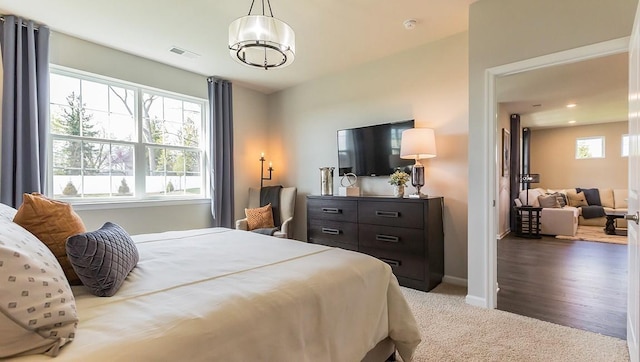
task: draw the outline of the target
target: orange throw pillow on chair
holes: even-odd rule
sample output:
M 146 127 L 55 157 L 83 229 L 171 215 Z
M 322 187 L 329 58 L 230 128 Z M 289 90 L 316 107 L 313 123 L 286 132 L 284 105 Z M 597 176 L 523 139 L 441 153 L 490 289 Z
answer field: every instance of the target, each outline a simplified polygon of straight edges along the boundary
M 252 230 L 262 228 L 271 228 L 275 227 L 273 218 L 273 214 L 271 205 L 270 203 L 262 207 L 249 209 L 250 208 L 245 208 L 245 213 L 247 221 L 248 230 Z
M 16 214 L 13 221 L 26 229 L 34 235 L 50 249 L 60 264 L 70 284 L 81 284 L 80 279 L 74 271 L 69 260 L 68 261 L 65 247 L 67 238 L 74 235 L 87 232 L 81 218 L 73 211 L 71 204 L 55 200 L 49 199 L 38 193 L 29 194 L 25 193 L 23 196 L 23 202 Z

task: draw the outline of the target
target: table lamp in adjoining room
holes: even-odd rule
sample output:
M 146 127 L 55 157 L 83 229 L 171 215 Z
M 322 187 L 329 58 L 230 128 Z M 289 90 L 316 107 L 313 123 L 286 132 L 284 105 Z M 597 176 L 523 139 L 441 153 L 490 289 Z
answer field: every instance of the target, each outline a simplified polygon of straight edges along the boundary
M 421 159 L 432 158 L 436 157 L 436 147 L 434 130 L 429 128 L 412 128 L 402 132 L 401 146 L 400 153 L 400 157 L 404 159 L 415 159 L 415 163 L 412 169 L 411 176 L 412 185 L 416 188 L 416 193 L 408 196 L 411 198 L 422 198 L 428 196 L 423 194 L 419 191 L 425 183 L 425 174 L 424 167 L 420 162 Z

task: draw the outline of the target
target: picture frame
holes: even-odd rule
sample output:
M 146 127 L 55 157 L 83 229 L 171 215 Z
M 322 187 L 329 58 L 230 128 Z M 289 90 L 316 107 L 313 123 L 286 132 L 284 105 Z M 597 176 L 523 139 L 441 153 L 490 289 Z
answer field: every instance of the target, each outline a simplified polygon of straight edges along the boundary
M 510 141 L 510 133 L 507 129 L 503 128 L 502 129 L 502 177 L 508 177 L 510 173 L 510 162 L 511 158 Z

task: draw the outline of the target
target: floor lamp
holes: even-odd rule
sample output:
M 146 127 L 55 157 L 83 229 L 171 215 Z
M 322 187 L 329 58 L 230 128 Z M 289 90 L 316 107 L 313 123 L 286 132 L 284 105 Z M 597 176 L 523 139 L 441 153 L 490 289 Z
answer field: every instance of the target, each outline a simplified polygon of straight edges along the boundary
M 523 185 L 523 187 L 526 191 L 526 205 L 524 206 L 531 207 L 528 201 L 529 191 L 529 185 L 533 183 L 539 183 L 540 181 L 540 174 L 521 174 L 520 176 L 520 180 Z
M 416 193 L 409 195 L 409 198 L 419 198 L 428 197 L 420 192 L 421 187 L 425 185 L 425 177 L 424 166 L 420 163 L 420 159 L 431 158 L 436 157 L 436 148 L 434 130 L 429 128 L 412 128 L 402 132 L 400 156 L 403 159 L 414 159 L 415 163 L 412 169 L 411 176 L 412 185 L 416 188 Z

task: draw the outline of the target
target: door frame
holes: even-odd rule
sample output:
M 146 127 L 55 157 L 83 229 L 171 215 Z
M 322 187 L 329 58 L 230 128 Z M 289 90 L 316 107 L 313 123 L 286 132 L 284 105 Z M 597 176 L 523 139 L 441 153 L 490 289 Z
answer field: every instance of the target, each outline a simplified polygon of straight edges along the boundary
M 624 37 L 607 41 L 568 50 L 529 59 L 486 69 L 485 74 L 485 95 L 484 134 L 486 135 L 488 144 L 493 146 L 488 148 L 486 156 L 488 169 L 486 175 L 487 195 L 493 195 L 493 203 L 487 206 L 486 215 L 488 215 L 484 249 L 486 260 L 484 274 L 484 294 L 487 298 L 483 303 L 485 307 L 495 309 L 497 305 L 497 249 L 499 213 L 499 207 L 496 207 L 499 193 L 499 173 L 500 169 L 499 144 L 497 121 L 498 107 L 496 97 L 496 78 L 551 66 L 567 64 L 600 57 L 628 52 L 630 37 Z M 478 305 L 479 300 L 472 303 Z

